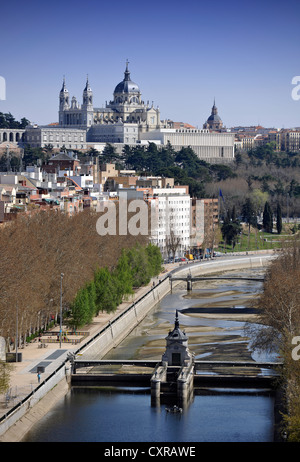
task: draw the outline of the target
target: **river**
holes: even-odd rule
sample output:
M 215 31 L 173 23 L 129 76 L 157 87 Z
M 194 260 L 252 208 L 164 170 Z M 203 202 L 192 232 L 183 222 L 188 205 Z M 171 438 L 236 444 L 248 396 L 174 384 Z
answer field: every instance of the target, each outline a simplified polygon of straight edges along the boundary
M 214 389 L 214 393 L 195 395 L 191 404 L 182 414 L 168 414 L 163 404 L 159 407 L 152 407 L 148 388 L 73 388 L 27 435 L 23 441 L 48 442 L 175 442 L 273 442 L 274 412 L 274 396 L 267 390 Z M 262 289 L 262 283 L 255 281 L 231 281 L 221 280 L 194 283 L 192 292 L 187 293 L 184 283 L 179 285 L 156 306 L 147 317 L 120 345 L 109 352 L 105 359 L 160 359 L 165 347 L 165 338 L 169 330 L 173 328 L 176 308 L 179 312 L 180 327 L 188 334 L 190 350 L 195 354 L 195 359 L 230 360 L 250 360 L 253 356 L 243 330 L 246 321 L 253 317 L 251 304 Z M 263 270 L 230 271 L 230 275 L 247 277 L 263 275 Z M 269 358 L 254 357 L 254 359 L 264 360 Z

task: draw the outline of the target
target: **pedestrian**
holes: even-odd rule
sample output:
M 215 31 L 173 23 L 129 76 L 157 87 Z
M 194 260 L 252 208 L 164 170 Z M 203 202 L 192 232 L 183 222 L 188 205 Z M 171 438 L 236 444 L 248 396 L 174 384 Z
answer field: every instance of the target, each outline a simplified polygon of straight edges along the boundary
M 41 377 L 39 372 L 37 373 L 38 383 L 40 383 L 40 379 Z

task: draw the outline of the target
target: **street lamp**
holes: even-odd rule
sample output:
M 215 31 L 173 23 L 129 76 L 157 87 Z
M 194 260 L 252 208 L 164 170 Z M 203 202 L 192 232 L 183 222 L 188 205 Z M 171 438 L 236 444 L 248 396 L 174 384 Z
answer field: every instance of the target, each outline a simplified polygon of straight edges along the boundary
M 16 305 L 16 343 L 15 341 L 16 345 L 16 362 L 18 362 L 18 302 Z
M 62 283 L 64 275 L 65 274 L 61 273 L 61 280 L 60 297 L 60 349 L 62 345 Z

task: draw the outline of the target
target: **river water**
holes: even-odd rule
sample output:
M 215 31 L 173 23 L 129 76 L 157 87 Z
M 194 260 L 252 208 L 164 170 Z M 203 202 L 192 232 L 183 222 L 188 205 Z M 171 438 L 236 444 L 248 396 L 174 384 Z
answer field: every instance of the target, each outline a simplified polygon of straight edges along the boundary
M 27 435 L 24 441 L 47 442 L 233 442 L 273 442 L 274 410 L 274 398 L 268 390 L 215 389 L 212 393 L 195 394 L 192 402 L 182 414 L 171 414 L 166 412 L 166 406 L 152 407 L 148 388 L 84 388 L 74 387 Z M 258 357 L 249 349 L 249 342 L 244 333 L 245 322 L 251 318 L 253 309 L 250 305 L 262 289 L 262 283 L 255 281 L 227 281 L 223 280 L 194 283 L 192 292 L 187 294 L 185 284 L 179 285 L 156 306 L 142 323 L 116 348 L 107 355 L 106 359 L 161 359 L 165 346 L 165 337 L 174 326 L 175 310 L 179 311 L 180 327 L 188 334 L 190 350 L 194 353 L 196 359 L 227 360 L 264 360 L 269 358 Z M 262 270 L 246 270 L 242 271 L 231 271 L 229 275 L 247 277 L 264 275 Z

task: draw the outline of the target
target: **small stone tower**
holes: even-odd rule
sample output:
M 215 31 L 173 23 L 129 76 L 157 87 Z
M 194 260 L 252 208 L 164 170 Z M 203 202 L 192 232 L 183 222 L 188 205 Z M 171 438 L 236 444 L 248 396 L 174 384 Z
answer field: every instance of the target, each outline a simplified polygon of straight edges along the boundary
M 170 331 L 166 339 L 166 350 L 162 357 L 162 361 L 168 364 L 168 366 L 181 366 L 188 363 L 192 360 L 192 355 L 188 348 L 188 338 L 185 332 L 182 331 L 179 326 L 178 313 L 176 309 L 175 323 L 174 330 Z

